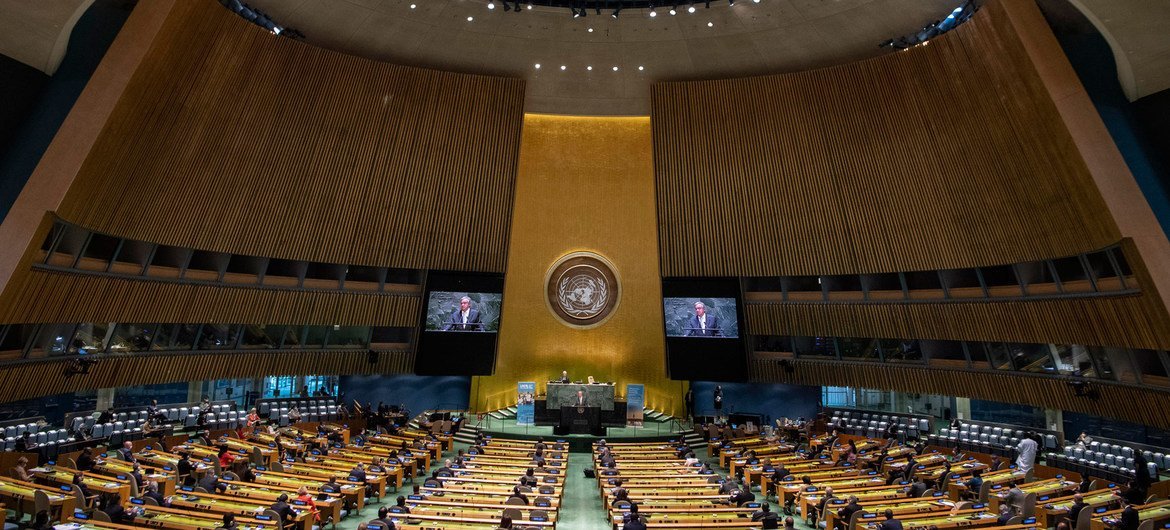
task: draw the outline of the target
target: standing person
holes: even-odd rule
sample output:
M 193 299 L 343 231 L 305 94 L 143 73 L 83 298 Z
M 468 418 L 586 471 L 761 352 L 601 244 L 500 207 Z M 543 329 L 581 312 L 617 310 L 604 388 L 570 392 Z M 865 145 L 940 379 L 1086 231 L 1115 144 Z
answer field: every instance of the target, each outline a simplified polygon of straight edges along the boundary
M 721 385 L 717 385 L 713 393 L 713 397 L 716 419 L 717 422 L 721 415 L 721 411 L 723 404 L 723 392 L 721 388 Z
M 1034 466 L 1038 449 L 1038 445 L 1033 438 L 1033 433 L 1029 433 L 1021 439 L 1017 447 L 1018 455 L 1016 463 L 1018 468 L 1026 474 L 1031 472 Z
M 694 303 L 695 314 L 688 320 L 688 327 L 686 331 L 686 336 L 718 337 L 722 335 L 718 318 L 715 315 L 707 315 L 705 305 L 701 302 Z
M 695 399 L 694 394 L 693 387 L 687 389 L 688 390 L 685 395 L 684 400 L 686 411 L 687 418 L 694 423 L 695 403 Z
M 1148 461 L 1140 449 L 1133 448 L 1134 455 L 1133 459 L 1134 461 L 1135 481 L 1141 489 L 1148 490 L 1152 481 L 1148 466 Z

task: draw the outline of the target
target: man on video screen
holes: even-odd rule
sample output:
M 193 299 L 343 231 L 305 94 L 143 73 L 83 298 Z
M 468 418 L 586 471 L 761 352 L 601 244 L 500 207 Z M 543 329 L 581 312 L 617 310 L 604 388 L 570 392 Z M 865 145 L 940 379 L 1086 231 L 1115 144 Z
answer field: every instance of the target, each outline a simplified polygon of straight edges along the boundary
M 460 307 L 458 311 L 453 312 L 443 328 L 443 331 L 483 331 L 483 327 L 480 314 L 478 310 L 471 307 L 471 301 L 469 297 L 465 296 L 460 299 Z
M 701 301 L 694 304 L 695 311 L 695 315 L 688 320 L 688 325 L 686 331 L 686 336 L 707 337 L 717 337 L 722 336 L 719 320 L 716 316 L 707 314 L 705 306 Z

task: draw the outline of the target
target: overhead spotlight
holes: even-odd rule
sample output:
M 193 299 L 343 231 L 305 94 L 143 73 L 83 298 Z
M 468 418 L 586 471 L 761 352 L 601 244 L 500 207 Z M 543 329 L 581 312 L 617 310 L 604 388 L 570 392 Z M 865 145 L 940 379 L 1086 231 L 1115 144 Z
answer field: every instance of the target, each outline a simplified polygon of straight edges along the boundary
M 494 1 L 489 1 L 487 6 L 489 10 L 494 10 L 496 6 L 495 5 Z M 505 4 L 505 9 L 509 9 L 506 3 Z
M 587 31 L 590 33 L 594 32 L 594 30 L 591 26 Z
M 474 17 L 472 16 L 468 16 L 467 19 L 468 22 L 472 22 L 474 19 Z
M 534 9 L 533 8 L 533 5 L 530 1 L 527 5 L 527 9 L 530 10 Z
M 705 8 L 709 9 L 710 7 L 710 0 L 704 0 Z
M 709 21 L 707 24 L 708 27 L 713 27 L 713 22 Z
M 534 68 L 539 70 L 541 68 L 541 64 L 539 63 L 537 63 L 533 66 L 536 67 Z
M 592 71 L 593 69 L 594 68 L 590 65 L 585 68 L 589 71 Z
M 417 5 L 413 3 L 409 5 L 410 9 L 416 9 Z
M 619 67 L 617 66 L 613 66 L 612 69 L 613 71 L 617 72 L 619 69 Z
M 687 11 L 692 14 L 696 12 L 696 9 L 693 3 L 688 7 Z
M 734 6 L 735 4 L 735 0 L 728 0 L 729 7 L 730 6 Z
M 620 1 L 617 7 L 611 14 L 612 17 L 616 19 L 623 8 L 622 3 L 621 5 Z
M 567 65 L 561 65 L 560 68 L 561 71 L 565 71 L 567 67 L 565 66 Z
M 652 9 L 649 15 L 652 18 L 656 17 L 657 15 L 656 11 L 655 11 Z
M 760 0 L 753 0 L 753 3 L 760 3 Z
M 673 16 L 677 14 L 677 12 L 678 2 L 676 1 L 673 5 L 671 9 L 669 10 L 669 14 Z
M 640 71 L 644 71 L 644 66 L 640 65 L 638 67 L 639 72 Z

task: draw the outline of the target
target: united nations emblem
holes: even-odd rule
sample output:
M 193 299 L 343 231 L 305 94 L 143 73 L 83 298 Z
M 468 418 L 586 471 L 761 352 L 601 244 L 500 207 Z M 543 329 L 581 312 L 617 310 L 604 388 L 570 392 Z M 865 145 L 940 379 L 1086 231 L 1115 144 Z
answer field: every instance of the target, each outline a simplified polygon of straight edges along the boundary
M 567 324 L 580 327 L 591 327 L 599 324 L 606 320 L 616 307 L 619 297 L 619 288 L 617 279 L 613 269 L 606 260 L 597 254 L 586 252 L 576 252 L 562 257 L 551 267 L 546 281 L 547 289 L 547 300 L 550 310 Z

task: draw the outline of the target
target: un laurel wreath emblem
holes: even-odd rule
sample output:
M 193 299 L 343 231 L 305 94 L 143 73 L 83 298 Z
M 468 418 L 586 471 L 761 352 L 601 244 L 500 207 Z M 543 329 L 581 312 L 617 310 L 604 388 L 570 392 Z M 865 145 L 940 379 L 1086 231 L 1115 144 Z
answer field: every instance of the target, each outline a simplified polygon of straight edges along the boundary
M 613 313 L 619 299 L 619 285 L 612 266 L 601 256 L 588 252 L 577 252 L 561 257 L 551 268 L 546 282 L 547 288 L 547 300 L 550 310 L 565 323 L 577 327 L 591 327 L 601 324 Z

